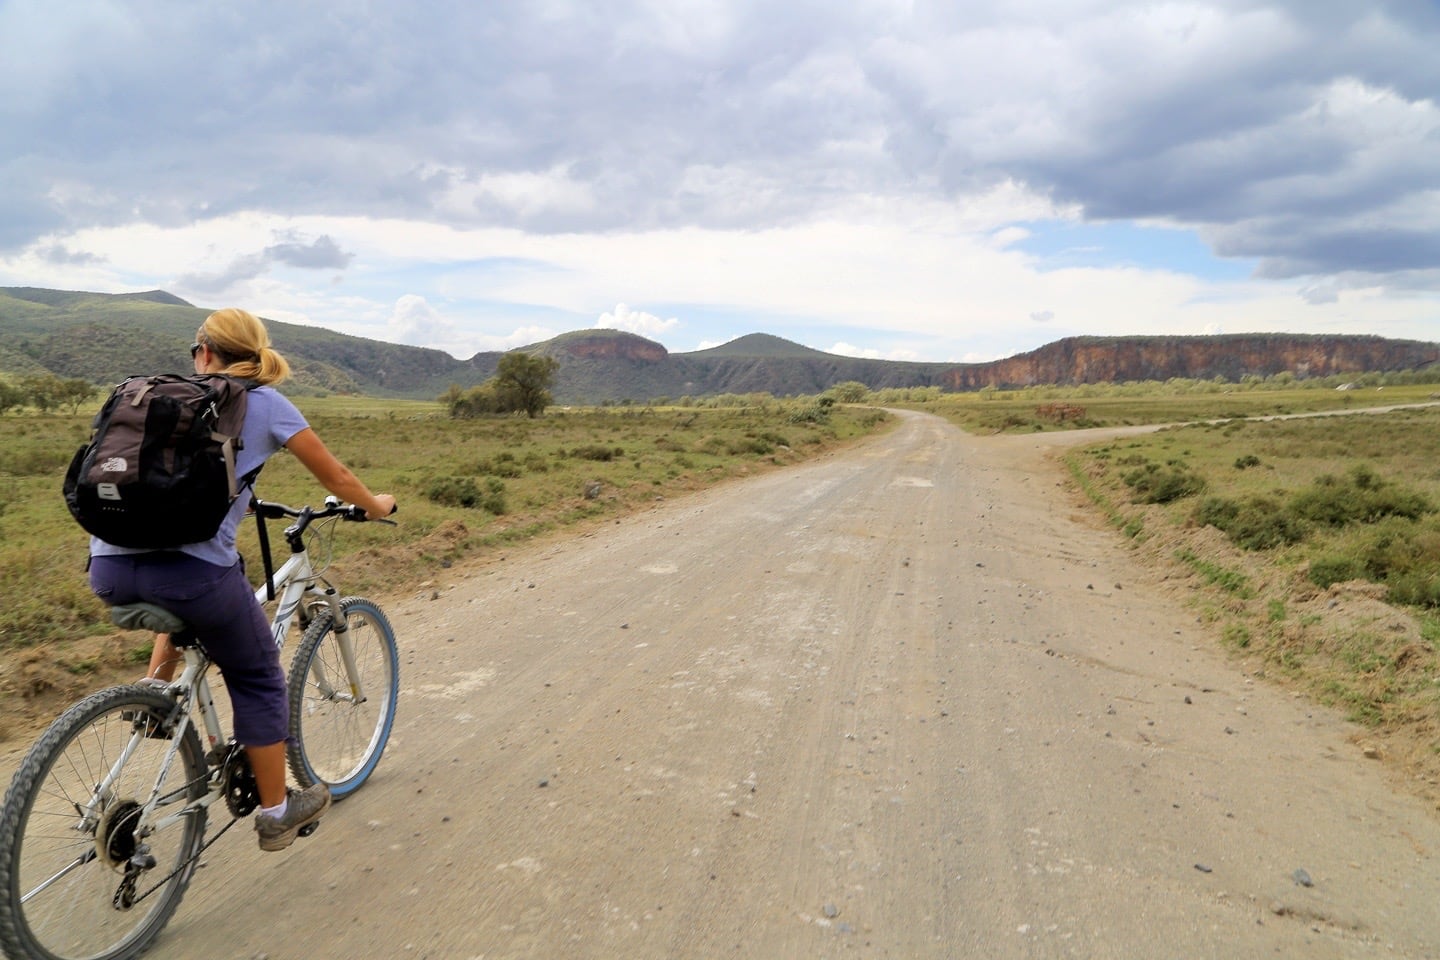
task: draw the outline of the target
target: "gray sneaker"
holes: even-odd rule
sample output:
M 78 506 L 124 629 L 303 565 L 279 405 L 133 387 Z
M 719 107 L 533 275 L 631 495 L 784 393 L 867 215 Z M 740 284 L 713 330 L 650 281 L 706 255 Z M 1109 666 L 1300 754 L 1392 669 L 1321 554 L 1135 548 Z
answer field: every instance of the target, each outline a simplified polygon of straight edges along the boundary
M 278 818 L 260 813 L 255 816 L 255 828 L 260 849 L 267 851 L 277 851 L 285 849 L 294 842 L 300 829 L 319 820 L 331 804 L 331 797 L 328 786 L 318 782 L 302 791 L 287 787 L 287 808 L 283 816 Z

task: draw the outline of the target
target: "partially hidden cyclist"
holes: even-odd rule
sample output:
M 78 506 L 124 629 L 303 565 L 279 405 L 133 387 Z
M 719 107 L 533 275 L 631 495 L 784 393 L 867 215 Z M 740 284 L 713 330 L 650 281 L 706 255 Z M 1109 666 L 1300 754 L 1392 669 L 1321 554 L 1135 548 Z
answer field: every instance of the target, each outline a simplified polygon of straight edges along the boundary
M 235 502 L 215 538 L 166 550 L 136 550 L 91 538 L 90 587 L 108 605 L 147 601 L 166 608 L 185 621 L 223 675 L 233 708 L 235 739 L 243 745 L 254 774 L 261 806 L 254 820 L 260 848 L 269 852 L 290 847 L 301 828 L 317 821 L 331 804 L 328 787 L 321 782 L 301 791 L 286 783 L 286 744 L 289 721 L 286 680 L 268 620 L 246 576 L 236 545 L 236 531 L 249 503 L 243 495 Z M 249 474 L 282 448 L 288 449 L 329 492 L 363 509 L 370 519 L 393 513 L 395 497 L 373 493 L 331 453 L 295 406 L 273 387 L 289 376 L 289 363 L 272 347 L 264 323 L 245 310 L 229 308 L 211 313 L 200 327 L 191 350 L 196 373 L 223 373 L 261 384 L 249 393 L 236 473 Z M 159 636 L 152 652 L 150 676 L 169 681 L 176 656 L 167 636 Z

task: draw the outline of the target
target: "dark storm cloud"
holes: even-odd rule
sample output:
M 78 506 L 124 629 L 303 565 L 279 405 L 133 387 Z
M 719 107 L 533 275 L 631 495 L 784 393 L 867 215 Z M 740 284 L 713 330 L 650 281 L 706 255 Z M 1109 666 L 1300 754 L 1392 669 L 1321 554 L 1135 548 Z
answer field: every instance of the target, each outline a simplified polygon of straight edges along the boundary
M 269 259 L 295 267 L 311 269 L 344 269 L 353 259 L 353 254 L 342 251 L 336 241 L 331 236 L 321 236 L 308 244 L 298 239 L 290 239 L 266 248 L 265 253 Z
M 91 265 L 104 262 L 105 258 L 81 251 L 74 251 L 61 244 L 56 244 L 39 250 L 38 252 L 42 259 L 48 263 L 60 265 Z
M 1267 276 L 1438 269 L 1436 191 L 1440 189 L 1440 19 L 1432 2 L 1213 2 L 1186 4 L 1035 2 L 1019 5 L 872 2 L 720 3 L 685 9 L 645 3 L 340 5 L 258 2 L 235 8 L 205 4 L 54 5 L 10 0 L 0 7 L 0 248 L 88 226 L 139 222 L 178 224 L 239 211 L 396 217 L 542 231 L 602 231 L 690 225 L 749 228 L 796 221 L 858 194 L 882 197 L 925 191 L 943 198 L 1013 179 L 1097 219 L 1147 218 L 1199 227 L 1222 254 L 1259 259 Z M 206 279 L 211 284 L 261 273 L 275 265 L 342 269 L 350 260 L 334 243 L 281 241 Z
M 268 272 L 277 264 L 303 269 L 344 269 L 353 259 L 353 255 L 342 250 L 332 237 L 322 236 L 308 243 L 298 238 L 289 237 L 256 253 L 236 257 L 224 270 L 208 273 L 194 273 L 178 278 L 179 283 L 186 288 L 202 293 L 218 294 L 241 282 L 253 279 Z

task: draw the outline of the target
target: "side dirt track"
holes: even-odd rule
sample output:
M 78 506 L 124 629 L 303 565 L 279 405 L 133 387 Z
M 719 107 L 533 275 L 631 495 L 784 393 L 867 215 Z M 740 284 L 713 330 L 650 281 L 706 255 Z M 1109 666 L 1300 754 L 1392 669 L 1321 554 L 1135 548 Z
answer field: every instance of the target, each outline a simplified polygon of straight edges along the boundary
M 930 415 L 904 413 L 898 428 L 835 456 L 663 505 L 581 537 L 512 550 L 505 559 L 449 570 L 450 581 L 386 604 L 404 651 L 401 710 L 390 750 L 370 785 L 332 811 L 317 834 L 282 855 L 261 855 L 244 829 L 218 842 L 152 957 L 401 957 L 1092 957 L 1440 957 L 1440 818 L 1419 798 L 1395 789 L 1337 716 L 1243 674 L 1161 580 L 1075 500 L 1048 449 L 1090 437 L 974 438 Z

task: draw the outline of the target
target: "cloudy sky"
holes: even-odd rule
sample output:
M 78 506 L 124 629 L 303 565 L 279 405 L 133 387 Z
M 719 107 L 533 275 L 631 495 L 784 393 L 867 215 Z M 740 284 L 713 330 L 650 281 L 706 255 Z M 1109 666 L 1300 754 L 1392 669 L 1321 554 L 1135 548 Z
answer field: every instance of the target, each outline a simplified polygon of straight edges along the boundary
M 217 0 L 0 0 L 0 284 L 114 292 L 162 288 L 205 308 L 239 304 L 265 316 L 472 355 L 594 326 L 625 328 L 683 352 L 763 331 L 834 353 L 938 361 L 995 359 L 1071 335 L 1315 332 L 1440 340 L 1440 5 L 1436 0 L 1005 0 L 483 0 Z

